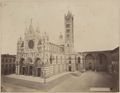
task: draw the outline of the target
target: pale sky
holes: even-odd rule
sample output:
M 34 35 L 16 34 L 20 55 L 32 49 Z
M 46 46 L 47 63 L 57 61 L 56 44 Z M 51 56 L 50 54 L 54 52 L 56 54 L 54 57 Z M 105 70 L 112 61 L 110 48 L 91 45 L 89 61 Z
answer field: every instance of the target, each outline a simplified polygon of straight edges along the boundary
M 28 28 L 30 21 L 31 17 L 33 19 L 33 23 L 35 30 L 38 23 L 41 32 L 45 32 L 45 31 L 49 34 L 50 40 L 51 42 L 56 43 L 57 43 L 59 34 L 61 31 L 64 35 L 65 28 L 64 27 L 64 15 L 69 11 L 67 10 L 71 11 L 74 16 L 74 41 L 75 51 L 81 52 L 82 51 L 91 51 L 110 50 L 115 48 L 118 46 L 120 20 L 119 0 L 4 0 L 4 2 L 0 3 L 1 8 L 0 15 L 0 22 L 2 30 L 2 53 L 16 54 L 17 50 L 17 41 L 20 36 L 24 37 L 24 33 L 27 25 Z

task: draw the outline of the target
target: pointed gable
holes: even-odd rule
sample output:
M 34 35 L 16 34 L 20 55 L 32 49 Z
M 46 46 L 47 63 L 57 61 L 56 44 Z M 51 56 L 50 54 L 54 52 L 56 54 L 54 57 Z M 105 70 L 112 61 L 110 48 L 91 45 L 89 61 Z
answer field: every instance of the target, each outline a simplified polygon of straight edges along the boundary
M 22 42 L 21 47 L 24 47 L 24 42 Z
M 38 41 L 38 45 L 41 45 L 42 44 L 42 40 L 41 39 Z
M 31 21 L 29 28 L 30 33 L 32 33 L 34 30 L 32 23 L 32 18 Z

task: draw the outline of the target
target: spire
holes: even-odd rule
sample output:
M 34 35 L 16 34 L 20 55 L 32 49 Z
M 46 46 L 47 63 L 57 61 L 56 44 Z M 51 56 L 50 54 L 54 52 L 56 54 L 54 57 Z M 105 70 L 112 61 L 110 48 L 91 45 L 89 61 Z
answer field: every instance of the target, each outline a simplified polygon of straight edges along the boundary
M 45 41 L 49 41 L 49 38 L 47 34 L 46 33 L 45 31 L 43 35 L 43 40 Z
M 45 31 L 42 35 L 43 42 L 45 42 Z
M 26 26 L 24 34 L 26 35 L 28 30 L 27 26 Z
M 71 13 L 68 9 L 68 15 L 71 15 Z
M 68 10 L 67 16 L 71 16 L 72 15 L 70 11 Z
M 43 32 L 43 37 L 46 38 L 46 32 Z
M 62 39 L 63 39 L 63 36 L 61 32 L 60 31 L 60 35 L 59 38 Z
M 19 41 L 23 40 L 22 39 L 21 35 L 19 38 Z
M 21 43 L 22 42 L 22 38 L 21 35 L 18 39 L 18 43 Z
M 47 34 L 46 37 L 47 41 L 49 41 L 49 36 Z
M 31 33 L 34 29 L 33 28 L 32 21 L 32 17 L 31 20 L 29 28 L 29 30 Z
M 72 13 L 68 10 L 67 14 L 65 15 L 65 19 L 69 20 L 71 17 L 73 20 L 73 17 Z
M 40 33 L 39 24 L 37 24 L 36 32 Z
M 63 45 L 63 36 L 61 32 L 60 31 L 59 40 L 59 44 L 62 45 Z

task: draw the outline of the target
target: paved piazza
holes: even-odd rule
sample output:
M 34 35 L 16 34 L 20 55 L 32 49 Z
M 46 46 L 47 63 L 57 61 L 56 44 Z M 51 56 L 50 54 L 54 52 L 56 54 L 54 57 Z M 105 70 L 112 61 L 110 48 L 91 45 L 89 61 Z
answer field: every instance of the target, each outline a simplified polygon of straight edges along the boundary
M 57 79 L 50 82 L 45 83 L 47 84 L 33 82 L 20 80 L 17 80 L 17 83 L 15 83 L 15 79 L 8 78 L 4 78 L 3 83 L 2 83 L 4 87 L 5 87 L 7 91 L 11 92 L 15 91 L 13 92 L 22 91 L 32 91 L 36 92 L 37 91 L 45 91 L 45 92 L 49 91 L 54 92 L 71 92 L 71 91 L 75 92 L 86 91 L 90 91 L 91 88 L 112 88 L 114 92 L 114 87 L 115 87 L 113 83 L 114 82 L 112 76 L 108 74 L 107 74 L 104 72 L 100 72 L 86 71 L 88 72 L 80 73 L 81 72 L 74 73 L 70 73 L 61 77 L 62 78 L 57 78 Z M 29 85 L 33 85 L 35 87 L 33 87 Z

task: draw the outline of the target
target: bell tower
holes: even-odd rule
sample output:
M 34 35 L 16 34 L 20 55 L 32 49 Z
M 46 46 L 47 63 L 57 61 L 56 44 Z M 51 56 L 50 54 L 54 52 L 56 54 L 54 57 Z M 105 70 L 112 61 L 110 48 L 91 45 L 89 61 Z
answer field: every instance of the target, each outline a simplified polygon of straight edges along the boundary
M 73 16 L 71 12 L 69 10 L 68 12 L 65 16 L 65 53 L 72 53 L 74 48 L 74 37 L 73 24 Z

